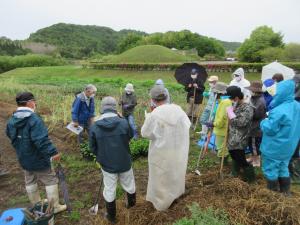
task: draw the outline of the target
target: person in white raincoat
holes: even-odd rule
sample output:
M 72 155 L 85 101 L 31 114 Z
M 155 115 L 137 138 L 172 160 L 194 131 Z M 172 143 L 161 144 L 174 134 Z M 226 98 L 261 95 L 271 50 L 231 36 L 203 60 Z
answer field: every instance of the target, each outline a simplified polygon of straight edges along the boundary
M 164 88 L 160 86 L 156 86 L 151 89 L 150 94 L 153 101 L 156 107 L 151 113 L 146 114 L 146 118 L 141 131 L 143 137 L 150 139 L 150 144 L 148 153 L 149 171 L 149 177 L 147 191 L 146 200 L 151 202 L 157 210 L 162 211 L 168 209 L 174 200 L 181 196 L 185 191 L 185 178 L 188 160 L 189 144 L 189 129 L 191 124 L 189 119 L 180 106 L 173 104 L 166 104 L 167 95 Z
M 233 76 L 233 80 L 230 82 L 229 86 L 235 86 L 240 87 L 244 95 L 244 102 L 250 103 L 251 95 L 250 91 L 245 87 L 250 87 L 250 82 L 246 79 L 245 78 L 245 74 L 243 68 L 238 68 L 238 69 L 234 71 Z

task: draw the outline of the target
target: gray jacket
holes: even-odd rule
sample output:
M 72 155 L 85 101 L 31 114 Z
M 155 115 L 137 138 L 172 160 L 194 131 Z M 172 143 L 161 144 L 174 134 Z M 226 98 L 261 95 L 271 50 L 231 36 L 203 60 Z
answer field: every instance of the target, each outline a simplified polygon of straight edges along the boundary
M 229 131 L 227 145 L 228 149 L 231 150 L 243 149 L 247 146 L 251 123 L 253 116 L 253 107 L 249 106 L 251 105 L 246 103 L 240 103 L 242 104 L 238 104 L 236 108 L 234 110 L 235 115 L 236 113 L 236 118 L 230 120 L 229 125 Z

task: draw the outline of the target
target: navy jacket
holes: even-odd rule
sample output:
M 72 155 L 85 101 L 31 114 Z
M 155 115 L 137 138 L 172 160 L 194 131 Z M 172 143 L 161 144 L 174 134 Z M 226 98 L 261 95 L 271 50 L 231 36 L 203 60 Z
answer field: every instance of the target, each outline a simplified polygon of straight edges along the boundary
M 187 93 L 187 103 L 189 103 L 189 101 L 190 97 L 194 97 L 194 90 L 195 92 L 195 104 L 201 104 L 203 100 L 203 93 L 205 89 L 205 88 L 201 79 L 198 76 L 195 80 L 190 77 L 189 78 L 187 83 L 192 84 L 197 84 L 198 86 L 198 88 L 190 87 L 186 86 L 185 89 L 185 90 Z
M 20 110 L 15 112 L 9 120 L 6 129 L 6 133 L 16 151 L 18 159 L 23 169 L 30 171 L 40 171 L 48 169 L 51 167 L 50 158 L 58 153 L 55 146 L 53 145 L 48 136 L 48 131 L 41 118 L 35 113 L 29 110 Z
M 81 125 L 88 125 L 88 123 L 89 119 L 95 116 L 95 109 L 94 98 L 90 98 L 88 99 L 89 103 L 89 106 L 86 102 L 84 94 L 85 93 L 81 93 L 77 95 L 76 98 L 73 103 L 72 108 L 72 120 L 75 122 L 77 122 Z
M 105 113 L 100 120 L 96 121 L 92 126 L 90 130 L 89 141 L 91 151 L 96 155 L 98 161 L 102 167 L 103 170 L 109 173 L 121 173 L 130 170 L 131 166 L 131 158 L 130 153 L 129 142 L 132 137 L 132 133 L 128 123 L 126 119 L 118 117 L 116 114 L 110 113 Z

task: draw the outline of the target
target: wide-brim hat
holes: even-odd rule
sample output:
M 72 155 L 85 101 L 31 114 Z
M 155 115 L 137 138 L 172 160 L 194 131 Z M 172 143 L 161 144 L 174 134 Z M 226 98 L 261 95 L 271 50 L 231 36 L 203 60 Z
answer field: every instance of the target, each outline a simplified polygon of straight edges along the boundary
M 208 82 L 217 82 L 218 80 L 218 76 L 213 75 L 208 78 Z
M 151 98 L 157 101 L 162 101 L 167 99 L 167 96 L 165 88 L 160 85 L 156 85 L 150 90 L 150 94 Z
M 129 83 L 128 83 L 125 88 L 125 91 L 132 92 L 134 92 L 134 89 L 133 84 Z
M 213 92 L 215 93 L 222 94 L 226 94 L 226 90 L 228 86 L 228 85 L 222 82 L 217 82 L 213 88 L 212 89 Z
M 253 92 L 257 93 L 261 93 L 263 92 L 262 87 L 263 85 L 261 81 L 253 81 L 249 87 L 244 87 L 247 89 Z

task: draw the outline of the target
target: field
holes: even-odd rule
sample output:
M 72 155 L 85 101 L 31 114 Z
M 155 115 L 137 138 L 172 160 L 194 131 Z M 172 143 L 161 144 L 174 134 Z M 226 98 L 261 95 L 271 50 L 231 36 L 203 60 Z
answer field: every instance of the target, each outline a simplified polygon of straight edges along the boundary
M 64 126 L 71 120 L 70 112 L 74 94 L 89 83 L 95 84 L 98 89 L 96 98 L 97 112 L 99 112 L 99 103 L 103 96 L 111 95 L 118 99 L 127 82 L 133 82 L 138 99 L 138 106 L 135 112 L 136 120 L 140 128 L 144 119 L 144 110 L 149 110 L 149 90 L 156 79 L 160 78 L 164 80 L 174 102 L 185 108 L 185 93 L 182 86 L 176 83 L 172 71 L 159 72 L 155 71 L 142 72 L 120 71 L 116 70 L 110 71 L 96 70 L 72 66 L 56 67 L 22 68 L 0 74 L 0 91 L 1 95 L 0 110 L 0 127 L 4 128 L 7 119 L 15 109 L 14 97 L 17 92 L 24 90 L 32 91 L 36 95 L 39 114 L 44 118 L 49 128 L 51 138 L 63 154 L 62 163 L 65 169 L 73 208 L 73 212 L 69 214 L 65 212 L 55 218 L 56 224 L 61 225 L 77 224 L 81 225 L 96 224 L 106 224 L 99 215 L 95 217 L 88 215 L 88 208 L 93 205 L 94 197 L 99 186 L 99 167 L 92 161 L 88 161 L 82 158 L 76 142 L 76 137 L 68 133 Z M 117 191 L 117 202 L 118 224 L 122 225 L 147 224 L 172 224 L 183 217 L 188 217 L 175 224 L 192 224 L 190 216 L 216 217 L 206 224 L 273 224 L 300 224 L 299 205 L 299 188 L 293 187 L 295 198 L 286 199 L 279 194 L 269 192 L 264 188 L 266 184 L 259 170 L 257 184 L 249 185 L 238 179 L 229 178 L 229 167 L 225 168 L 225 180 L 220 180 L 218 176 L 219 160 L 211 153 L 201 164 L 201 171 L 205 174 L 201 177 L 193 174 L 199 150 L 195 143 L 199 137 L 191 131 L 191 143 L 185 194 L 180 199 L 176 200 L 169 210 L 162 212 L 155 211 L 151 205 L 145 201 L 145 197 L 147 182 L 147 161 L 146 157 L 140 157 L 134 161 L 134 168 L 137 187 L 137 205 L 128 211 L 124 206 L 125 196 L 120 187 Z M 11 174 L 0 181 L 0 211 L 10 207 L 25 206 L 29 204 L 24 187 L 23 174 L 17 162 L 15 154 L 4 134 L 4 129 L 0 130 L 0 140 L 4 152 L 2 160 L 6 168 L 10 169 Z M 228 83 L 231 79 L 231 73 L 217 73 L 222 81 Z M 260 80 L 260 75 L 255 73 L 245 74 L 248 80 Z M 104 207 L 102 198 L 99 206 Z M 192 203 L 197 203 L 200 208 Z M 188 206 L 192 206 L 190 211 Z

